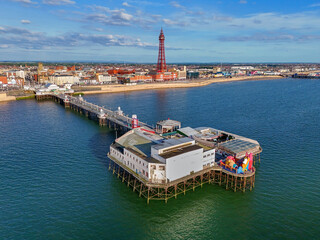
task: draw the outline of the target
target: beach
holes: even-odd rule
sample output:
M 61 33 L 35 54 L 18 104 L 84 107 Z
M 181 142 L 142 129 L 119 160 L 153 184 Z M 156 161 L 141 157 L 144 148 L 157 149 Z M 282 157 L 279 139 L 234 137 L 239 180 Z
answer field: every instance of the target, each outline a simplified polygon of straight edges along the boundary
M 16 97 L 12 96 L 7 96 L 7 94 L 5 93 L 0 93 L 0 102 L 3 102 L 16 100 Z
M 213 83 L 221 83 L 241 81 L 247 81 L 270 80 L 279 79 L 284 78 L 281 76 L 240 76 L 242 77 L 222 78 L 214 78 L 205 80 L 178 82 L 171 81 L 171 82 L 148 83 L 144 84 L 130 85 L 114 84 L 116 85 L 100 85 L 77 87 L 75 89 L 76 92 L 80 92 L 86 94 L 86 95 L 90 94 L 111 93 L 125 92 L 134 91 L 139 91 L 157 89 L 182 88 L 199 87 L 209 85 Z M 16 100 L 16 96 L 9 96 L 5 93 L 0 93 L 0 102 L 12 101 Z
M 86 85 L 86 90 L 83 90 L 84 94 L 88 94 L 111 93 L 123 92 L 134 91 L 138 91 L 156 89 L 180 88 L 199 87 L 209 85 L 213 83 L 222 83 L 240 81 L 248 81 L 267 80 L 271 80 L 284 78 L 281 76 L 239 76 L 241 77 L 223 78 L 214 78 L 206 80 L 200 81 L 202 80 L 190 82 L 175 82 L 153 83 L 133 85 L 105 85 L 99 86 L 102 90 L 87 90 L 91 88 Z M 82 91 L 81 87 L 76 91 Z M 92 86 L 92 88 L 97 88 L 97 86 Z

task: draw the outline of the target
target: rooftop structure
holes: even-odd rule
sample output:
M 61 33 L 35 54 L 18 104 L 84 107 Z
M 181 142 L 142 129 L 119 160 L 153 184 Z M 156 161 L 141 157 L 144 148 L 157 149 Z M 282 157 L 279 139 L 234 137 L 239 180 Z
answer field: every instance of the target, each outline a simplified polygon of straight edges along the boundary
M 169 120 L 165 120 L 157 122 L 156 127 L 156 132 L 160 134 L 163 134 L 175 132 L 177 129 L 181 128 L 181 122 L 173 120 L 167 119 Z
M 252 153 L 255 155 L 259 154 L 262 150 L 258 142 L 252 139 L 249 139 L 229 132 L 223 131 L 208 127 L 199 127 L 194 129 L 189 127 L 185 127 L 177 130 L 178 133 L 184 136 L 190 137 L 194 139 L 198 142 L 206 146 L 218 149 L 218 153 L 222 153 L 234 156 L 240 159 L 241 158 L 245 157 L 246 153 Z

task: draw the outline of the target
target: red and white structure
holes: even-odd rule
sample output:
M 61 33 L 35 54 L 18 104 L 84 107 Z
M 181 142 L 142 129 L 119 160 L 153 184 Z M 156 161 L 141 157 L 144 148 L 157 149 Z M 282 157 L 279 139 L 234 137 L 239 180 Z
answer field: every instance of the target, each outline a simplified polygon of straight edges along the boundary
M 132 119 L 131 124 L 133 129 L 136 128 L 140 127 L 139 126 L 139 122 L 137 117 L 138 116 L 134 114 L 133 116 L 132 114 Z
M 161 30 L 159 37 L 159 48 L 158 59 L 157 68 L 156 72 L 152 73 L 152 80 L 157 81 L 167 81 L 176 80 L 177 78 L 177 72 L 168 72 L 167 69 L 165 54 L 165 50 L 164 43 L 165 38 L 162 27 Z
M 165 53 L 164 43 L 165 37 L 163 33 L 163 29 L 161 27 L 161 31 L 159 37 L 159 51 L 158 55 L 157 72 L 159 73 L 166 72 L 167 70 L 166 64 Z

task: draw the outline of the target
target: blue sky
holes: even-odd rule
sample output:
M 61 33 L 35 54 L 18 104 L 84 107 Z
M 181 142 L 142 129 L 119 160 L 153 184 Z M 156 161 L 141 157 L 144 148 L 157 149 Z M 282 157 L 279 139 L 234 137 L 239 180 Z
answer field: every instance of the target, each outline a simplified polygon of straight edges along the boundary
M 124 1 L 116 0 L 0 0 L 0 61 L 20 60 L 33 61 L 104 61 L 157 62 L 158 35 L 162 26 L 166 37 L 165 45 L 167 62 L 304 62 L 320 62 L 320 1 L 284 0 L 202 0 L 166 1 L 128 0 Z

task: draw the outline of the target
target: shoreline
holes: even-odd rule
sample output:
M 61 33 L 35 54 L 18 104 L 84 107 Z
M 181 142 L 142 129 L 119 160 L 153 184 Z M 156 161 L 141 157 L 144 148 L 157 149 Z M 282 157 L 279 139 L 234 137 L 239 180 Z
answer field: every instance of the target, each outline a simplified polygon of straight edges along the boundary
M 6 96 L 8 95 L 4 92 L 5 93 L 0 93 L 0 102 L 4 102 L 15 101 L 16 99 L 16 97 L 12 96 Z
M 88 95 L 108 93 L 115 93 L 136 91 L 140 91 L 160 89 L 188 88 L 195 87 L 200 87 L 209 85 L 215 83 L 224 83 L 242 81 L 249 81 L 274 80 L 286 78 L 281 76 L 242 76 L 244 77 L 222 78 L 213 78 L 208 80 L 204 80 L 195 82 L 174 82 L 156 83 L 133 85 L 105 85 L 99 86 L 102 90 L 89 90 L 87 91 L 80 88 L 79 92 L 83 93 L 84 95 Z M 24 100 L 24 98 L 18 99 L 20 97 L 11 96 L 7 96 L 6 93 L 0 93 L 0 102 L 6 102 L 18 100 Z M 86 86 L 86 88 L 97 88 L 97 86 Z M 25 97 L 25 99 L 29 99 L 31 97 Z
M 83 91 L 79 90 L 85 95 L 97 94 L 108 93 L 117 93 L 121 92 L 142 91 L 147 90 L 164 89 L 183 88 L 200 87 L 209 85 L 215 83 L 222 83 L 242 81 L 250 81 L 273 80 L 285 78 L 281 76 L 246 76 L 244 77 L 222 78 L 215 78 L 207 80 L 196 82 L 181 82 L 155 83 L 136 85 L 113 85 L 109 86 L 107 85 L 101 86 L 101 90 Z

